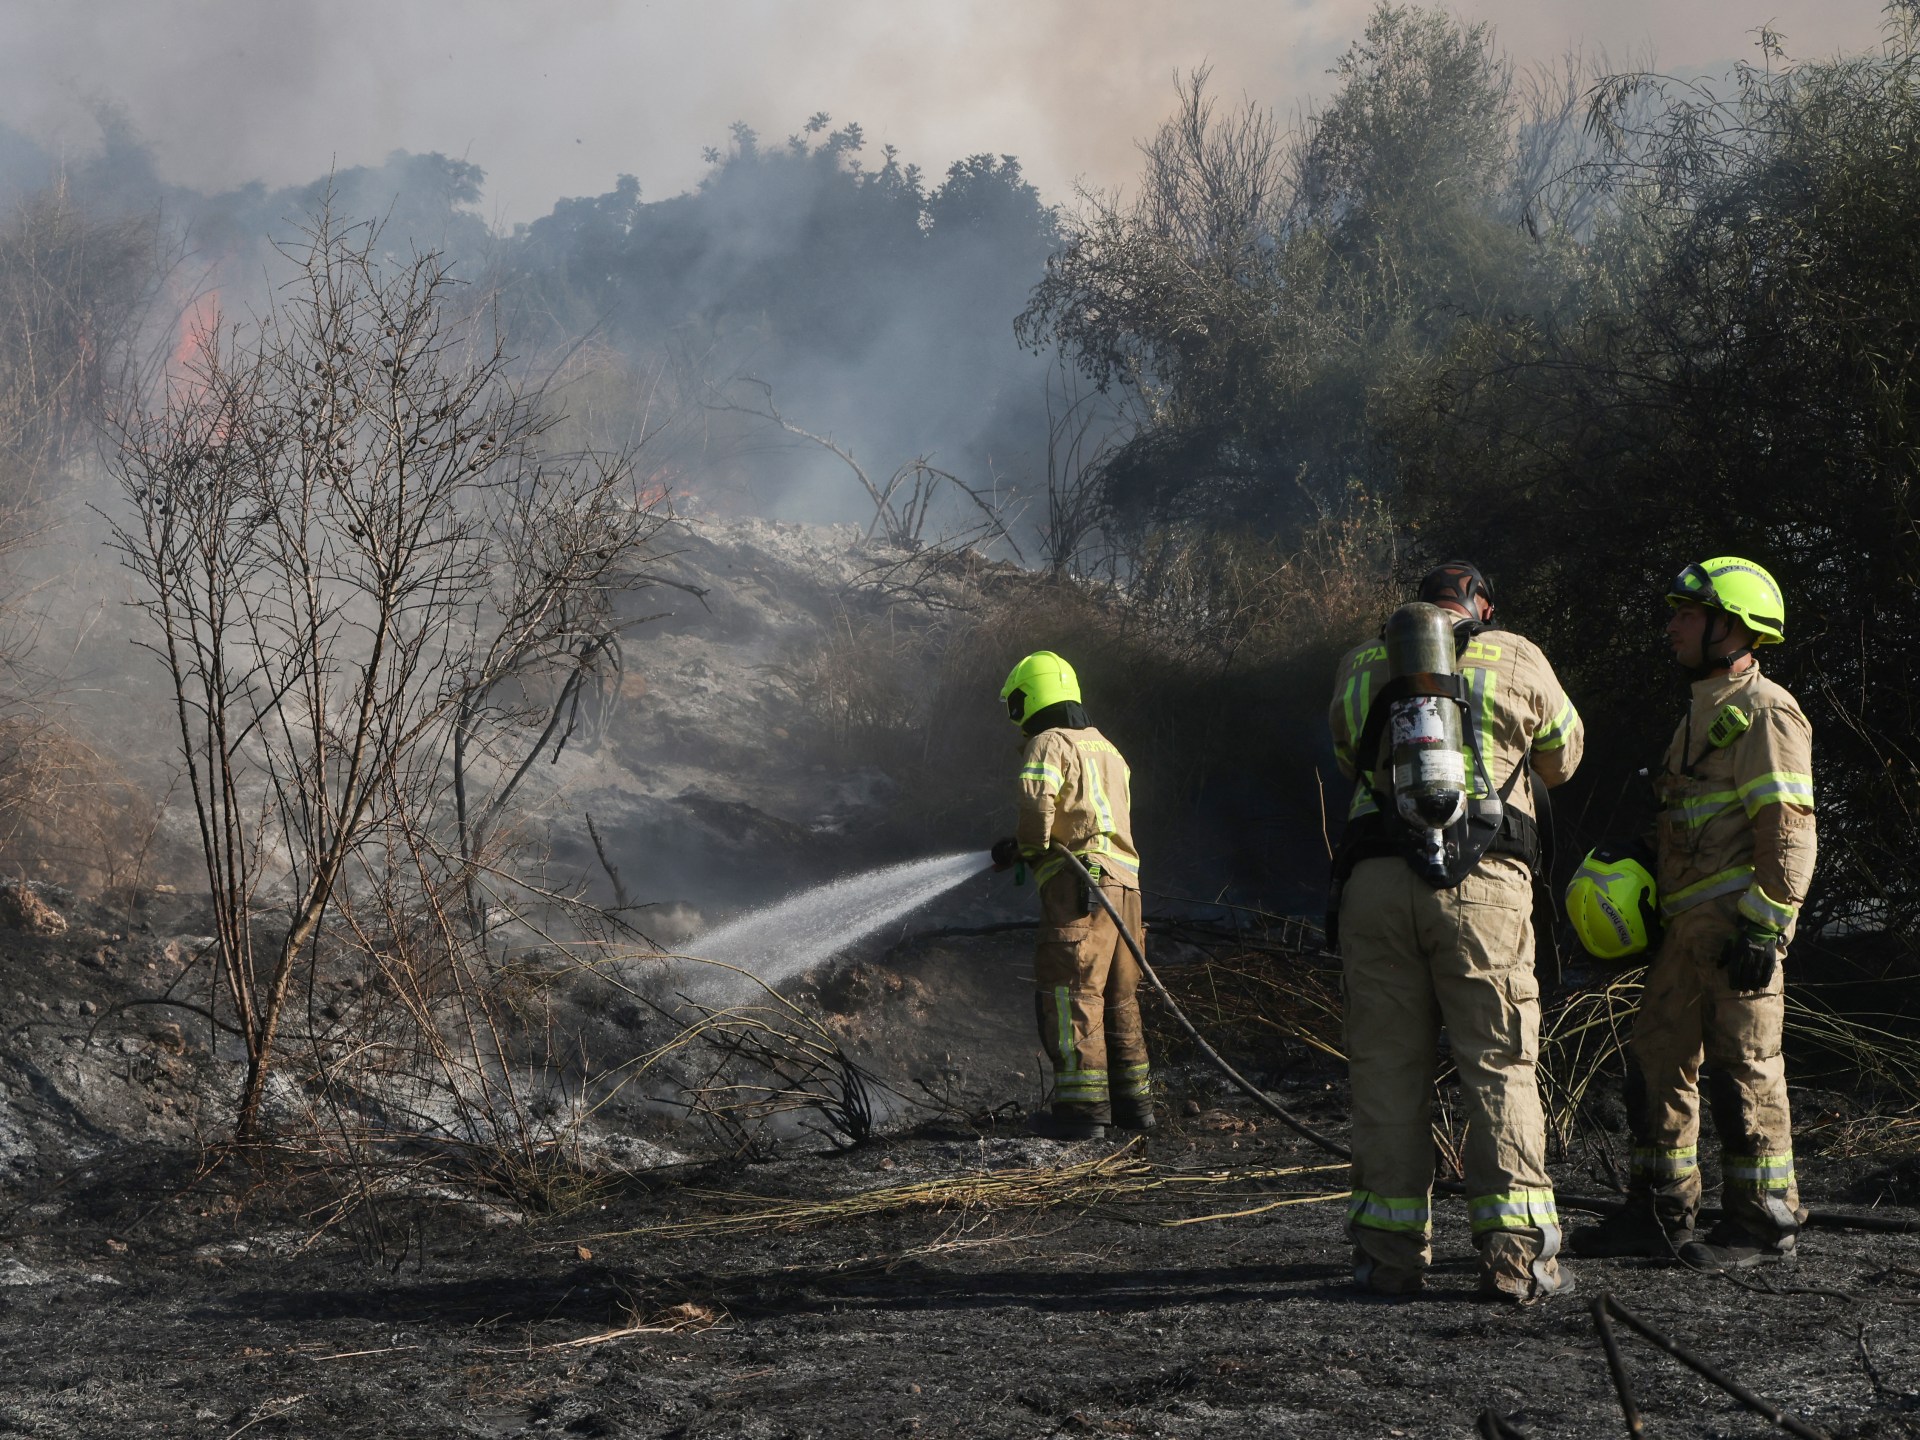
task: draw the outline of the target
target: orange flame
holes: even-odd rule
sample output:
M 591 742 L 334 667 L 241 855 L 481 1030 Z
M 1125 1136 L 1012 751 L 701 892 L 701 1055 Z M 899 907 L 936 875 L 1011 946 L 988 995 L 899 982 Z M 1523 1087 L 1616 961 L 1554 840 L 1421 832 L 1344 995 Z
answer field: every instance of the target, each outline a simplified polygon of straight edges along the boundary
M 210 357 L 222 320 L 218 291 L 211 290 L 195 295 L 179 316 L 177 338 L 166 367 L 169 385 L 185 385 L 190 396 L 203 388 L 206 363 Z

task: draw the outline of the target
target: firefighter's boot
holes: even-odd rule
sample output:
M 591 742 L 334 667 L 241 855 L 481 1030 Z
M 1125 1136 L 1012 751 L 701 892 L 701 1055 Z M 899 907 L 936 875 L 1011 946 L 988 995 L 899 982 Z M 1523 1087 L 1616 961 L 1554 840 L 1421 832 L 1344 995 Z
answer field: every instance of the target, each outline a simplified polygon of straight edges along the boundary
M 1146 1099 L 1124 1099 L 1116 1096 L 1111 1104 L 1112 1127 L 1125 1130 L 1148 1132 L 1157 1128 L 1157 1120 L 1151 1101 Z
M 1050 1110 L 1037 1111 L 1028 1116 L 1027 1125 L 1029 1132 L 1041 1138 L 1065 1142 L 1102 1140 L 1107 1138 L 1108 1126 L 1098 1118 L 1074 1107 L 1058 1106 Z
M 1650 1196 L 1631 1196 L 1625 1206 L 1593 1225 L 1582 1227 L 1571 1232 L 1569 1246 L 1573 1254 L 1585 1258 L 1642 1258 L 1672 1260 L 1682 1247 L 1694 1241 L 1694 1232 L 1682 1224 L 1669 1229 L 1657 1216 Z
M 1789 1260 L 1795 1257 L 1797 1232 L 1789 1232 L 1762 1238 L 1741 1227 L 1723 1222 L 1712 1229 L 1704 1239 L 1693 1240 L 1679 1247 L 1678 1258 L 1691 1269 L 1711 1273 L 1721 1273 Z
M 1364 1247 L 1356 1245 L 1353 1251 L 1353 1275 L 1355 1285 L 1366 1294 L 1393 1300 L 1411 1299 L 1421 1294 L 1424 1288 L 1424 1269 L 1398 1267 L 1382 1264 Z

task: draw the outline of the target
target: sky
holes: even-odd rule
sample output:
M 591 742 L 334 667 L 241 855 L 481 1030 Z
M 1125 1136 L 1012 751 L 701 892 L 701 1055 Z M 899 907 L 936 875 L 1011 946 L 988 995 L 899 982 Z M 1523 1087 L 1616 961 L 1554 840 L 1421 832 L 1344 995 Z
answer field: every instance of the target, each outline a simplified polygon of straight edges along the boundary
M 379 162 L 394 149 L 446 152 L 487 171 L 486 219 L 503 226 L 543 215 L 559 197 L 604 193 L 621 173 L 636 174 L 647 198 L 663 198 L 698 181 L 703 147 L 723 145 L 736 119 L 780 140 L 818 111 L 863 124 L 871 155 L 889 142 L 937 178 L 954 159 L 981 152 L 1017 155 L 1049 200 L 1069 201 L 1075 186 L 1122 187 L 1135 171 L 1135 147 L 1171 109 L 1174 73 L 1210 63 L 1216 94 L 1250 97 L 1292 116 L 1328 92 L 1328 68 L 1365 25 L 1368 0 L 0 0 L 0 119 L 64 154 L 83 153 L 98 135 L 91 111 L 101 100 L 120 106 L 155 151 L 163 178 L 202 189 L 305 183 L 332 169 Z M 1688 70 L 1756 56 L 1754 30 L 1769 22 L 1801 60 L 1874 44 L 1882 21 L 1879 0 L 1459 0 L 1455 13 L 1490 25 L 1518 63 L 1549 60 L 1576 46 Z

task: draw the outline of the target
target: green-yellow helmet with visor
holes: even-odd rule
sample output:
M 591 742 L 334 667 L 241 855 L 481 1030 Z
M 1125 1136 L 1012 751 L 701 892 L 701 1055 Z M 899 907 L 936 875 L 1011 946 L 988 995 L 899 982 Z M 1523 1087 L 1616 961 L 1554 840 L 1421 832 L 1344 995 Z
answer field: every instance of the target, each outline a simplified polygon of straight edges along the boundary
M 1784 641 L 1784 601 L 1781 589 L 1767 570 L 1750 560 L 1724 555 L 1686 566 L 1674 580 L 1665 597 L 1670 605 L 1692 602 L 1725 612 L 1741 622 L 1753 634 L 1755 647 Z
M 1653 853 L 1643 844 L 1633 842 L 1619 845 L 1604 845 L 1589 853 L 1577 871 L 1566 892 L 1566 912 L 1580 942 L 1590 955 L 1603 960 L 1618 960 L 1643 952 L 1660 937 Z

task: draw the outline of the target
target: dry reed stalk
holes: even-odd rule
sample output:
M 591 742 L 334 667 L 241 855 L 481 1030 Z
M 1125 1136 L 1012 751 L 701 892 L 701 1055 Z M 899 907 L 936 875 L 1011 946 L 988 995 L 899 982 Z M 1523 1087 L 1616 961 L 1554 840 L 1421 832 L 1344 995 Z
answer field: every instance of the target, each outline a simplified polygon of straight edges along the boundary
M 586 1348 L 641 1336 L 699 1333 L 714 1328 L 727 1318 L 723 1311 L 689 1301 L 672 1307 L 646 1322 L 635 1318 L 625 1325 L 564 1341 L 510 1348 L 484 1348 L 474 1353 L 489 1355 L 530 1355 Z
M 1347 1190 L 1288 1197 L 1250 1208 L 1199 1216 L 1159 1220 L 1158 1224 L 1164 1229 L 1255 1216 L 1275 1209 L 1301 1205 L 1348 1201 L 1351 1192 Z
M 1889 1027 L 1894 1018 L 1870 1013 L 1842 1014 L 1808 988 L 1794 988 L 1786 997 L 1785 1034 L 1834 1056 L 1850 1077 L 1850 1088 L 1870 1093 L 1889 1108 L 1883 1113 L 1852 1117 L 1831 1126 L 1808 1127 L 1831 1134 L 1838 1153 L 1872 1154 L 1909 1145 L 1920 1138 L 1920 1040 Z M 1581 1110 L 1602 1080 L 1620 1069 L 1645 973 L 1643 966 L 1610 975 L 1603 983 L 1573 992 L 1543 1016 L 1539 1070 L 1543 1098 L 1553 1139 L 1562 1146 L 1571 1143 Z
M 1311 961 L 1303 947 L 1291 946 L 1259 950 L 1236 948 L 1226 953 L 1211 954 L 1200 964 L 1163 967 L 1160 974 L 1182 1009 L 1223 1053 L 1268 1053 L 1280 1039 L 1293 1041 L 1339 1062 L 1346 1059 L 1341 1043 L 1342 1012 L 1337 983 L 1328 971 Z M 1171 1033 L 1164 1038 L 1179 1043 Z
M 743 1212 L 696 1217 L 592 1237 L 597 1239 L 767 1230 L 786 1231 L 809 1226 L 911 1211 L 1044 1209 L 1067 1204 L 1088 1208 L 1156 1195 L 1165 1198 L 1242 1184 L 1346 1168 L 1336 1164 L 1233 1170 L 1184 1171 L 1144 1161 L 1133 1147 L 1063 1166 L 1019 1167 L 871 1190 L 825 1200 L 777 1201 L 726 1192 L 690 1191 L 686 1193 L 716 1202 L 754 1207 Z M 1307 1203 L 1328 1197 L 1288 1197 L 1288 1203 Z

